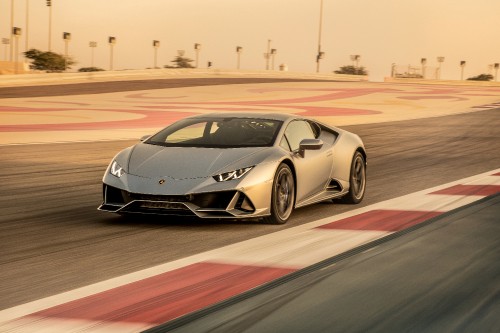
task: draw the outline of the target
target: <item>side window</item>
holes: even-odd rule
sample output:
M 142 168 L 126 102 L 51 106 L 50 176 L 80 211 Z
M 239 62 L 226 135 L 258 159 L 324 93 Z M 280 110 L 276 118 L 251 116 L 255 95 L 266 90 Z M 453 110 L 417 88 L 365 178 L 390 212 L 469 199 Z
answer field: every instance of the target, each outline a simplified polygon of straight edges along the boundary
M 287 140 L 285 136 L 283 136 L 280 143 L 280 147 L 288 151 L 290 151 L 290 147 Z
M 308 122 L 299 120 L 300 121 L 294 121 L 289 124 L 285 132 L 285 135 L 292 151 L 299 149 L 300 142 L 304 139 L 315 139 L 315 135 Z

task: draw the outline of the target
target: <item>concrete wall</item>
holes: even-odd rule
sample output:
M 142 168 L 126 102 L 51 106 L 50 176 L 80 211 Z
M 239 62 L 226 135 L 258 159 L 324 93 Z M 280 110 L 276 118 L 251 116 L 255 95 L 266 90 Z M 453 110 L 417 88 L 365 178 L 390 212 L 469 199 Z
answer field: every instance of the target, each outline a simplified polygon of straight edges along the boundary
M 28 64 L 24 62 L 20 62 L 0 61 L 0 75 L 11 75 L 16 73 L 16 63 L 17 65 L 17 72 L 20 74 L 30 73 L 29 66 Z
M 451 85 L 484 86 L 491 86 L 496 87 L 496 86 L 500 87 L 500 82 L 490 81 L 483 81 L 461 80 L 439 80 L 429 79 L 407 78 L 400 78 L 386 77 L 383 82 L 400 83 L 411 83 L 418 84 L 441 85 Z
M 347 75 L 343 75 L 331 73 L 310 73 L 279 71 L 255 71 L 212 69 L 149 69 L 145 70 L 130 70 L 75 73 L 45 73 L 14 75 L 0 75 L 0 86 L 16 86 L 40 84 L 49 84 L 72 83 L 110 81 L 132 80 L 155 79 L 181 78 L 196 77 L 200 78 L 207 77 L 245 77 L 294 78 L 314 79 L 323 80 L 354 81 L 368 81 L 368 76 Z

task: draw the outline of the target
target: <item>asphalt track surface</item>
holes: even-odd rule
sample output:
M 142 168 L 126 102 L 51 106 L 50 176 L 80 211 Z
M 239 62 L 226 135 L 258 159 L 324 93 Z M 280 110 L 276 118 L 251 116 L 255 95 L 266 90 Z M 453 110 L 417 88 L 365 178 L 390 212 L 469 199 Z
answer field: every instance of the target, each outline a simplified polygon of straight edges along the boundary
M 360 206 L 324 203 L 296 210 L 287 225 L 277 226 L 246 223 L 212 222 L 174 218 L 137 217 L 127 220 L 95 210 L 101 201 L 101 177 L 110 159 L 121 149 L 135 143 L 135 141 L 118 141 L 10 146 L 0 146 L 0 182 L 3 195 L 0 199 L 0 254 L 0 309 L 6 308 L 191 255 L 354 209 Z M 498 168 L 500 161 L 499 109 L 410 121 L 343 127 L 361 135 L 368 150 L 368 184 L 367 193 L 362 205 L 367 205 Z
M 15 87 L 0 87 L 0 98 L 35 97 L 58 96 L 106 93 L 143 90 L 171 88 L 177 88 L 197 86 L 207 86 L 233 84 L 270 83 L 285 82 L 316 82 L 319 80 L 309 79 L 294 79 L 272 78 L 212 78 L 208 79 L 204 78 L 185 78 L 181 79 L 165 79 L 143 80 L 112 81 L 100 82 L 92 82 L 68 84 L 57 84 Z M 328 80 L 320 80 L 323 82 L 328 82 Z
M 355 254 L 347 258 L 331 259 L 281 284 L 277 281 L 273 287 L 261 292 L 254 291 L 237 301 L 216 305 L 204 311 L 203 315 L 195 313 L 146 331 L 147 333 L 166 332 L 259 332 L 432 332 L 500 332 L 500 322 L 498 316 L 500 306 L 498 277 L 500 273 L 500 263 L 498 259 L 500 245 L 498 216 L 500 216 L 500 193 L 410 228 L 391 235 L 387 241 L 378 240 L 361 247 Z

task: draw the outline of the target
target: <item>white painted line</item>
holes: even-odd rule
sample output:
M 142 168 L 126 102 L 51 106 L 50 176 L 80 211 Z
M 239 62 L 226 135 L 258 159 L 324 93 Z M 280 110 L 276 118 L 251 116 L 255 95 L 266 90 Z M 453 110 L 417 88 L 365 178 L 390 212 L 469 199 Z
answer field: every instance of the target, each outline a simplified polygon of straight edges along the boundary
M 28 319 L 20 319 L 4 324 L 0 326 L 0 332 L 43 333 L 58 333 L 81 332 L 90 331 L 94 333 L 131 333 L 140 332 L 156 325 L 139 323 L 109 322 L 84 320 L 78 319 L 68 319 L 40 318 L 38 321 L 36 317 L 31 317 Z
M 471 203 L 480 199 L 484 196 L 469 196 L 447 195 L 441 195 L 437 196 L 433 195 L 419 193 L 411 196 L 396 198 L 382 205 L 383 209 L 400 210 L 427 211 L 431 211 L 446 212 Z
M 477 179 L 467 183 L 466 185 L 500 185 L 500 176 L 488 176 L 490 177 L 486 177 L 479 179 Z
M 311 229 L 289 234 L 279 233 L 275 233 L 272 242 L 268 239 L 256 238 L 253 242 L 231 247 L 231 248 L 214 255 L 211 261 L 228 264 L 237 264 L 279 267 L 280 266 L 300 269 L 347 251 L 358 246 L 388 235 L 391 232 L 377 231 L 335 230 L 311 230 Z

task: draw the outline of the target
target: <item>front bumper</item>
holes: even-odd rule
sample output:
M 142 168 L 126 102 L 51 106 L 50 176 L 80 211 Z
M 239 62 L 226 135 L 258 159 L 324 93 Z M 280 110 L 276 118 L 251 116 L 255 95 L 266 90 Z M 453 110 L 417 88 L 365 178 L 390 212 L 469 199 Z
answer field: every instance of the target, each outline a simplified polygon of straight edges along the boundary
M 134 193 L 105 184 L 103 184 L 103 204 L 98 207 L 99 210 L 109 212 L 126 214 L 127 213 L 150 214 L 188 216 L 196 216 L 202 218 L 215 218 L 219 219 L 228 218 L 247 218 L 263 216 L 264 211 L 256 209 L 253 203 L 243 192 L 236 190 L 230 190 L 214 192 L 188 194 L 186 195 L 163 195 Z

